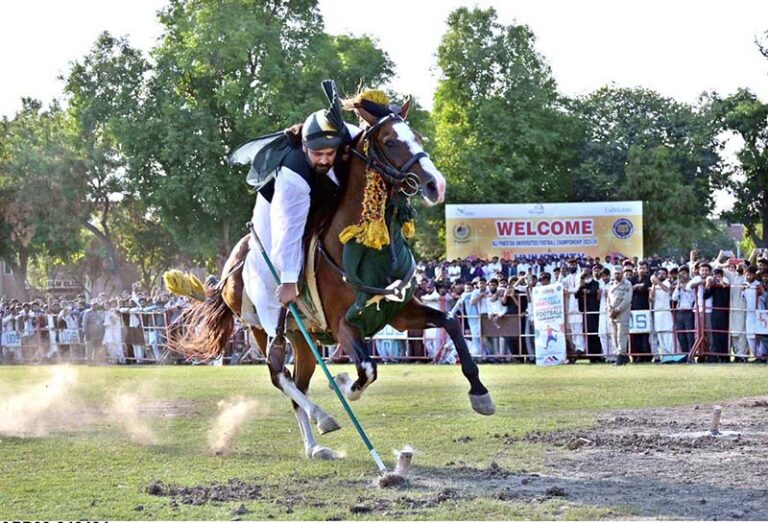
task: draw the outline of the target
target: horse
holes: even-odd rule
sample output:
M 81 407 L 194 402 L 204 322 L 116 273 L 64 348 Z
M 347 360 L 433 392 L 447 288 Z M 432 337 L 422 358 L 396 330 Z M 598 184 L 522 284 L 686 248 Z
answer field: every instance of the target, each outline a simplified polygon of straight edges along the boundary
M 355 365 L 358 377 L 354 380 L 345 373 L 338 374 L 334 379 L 349 400 L 358 400 L 369 385 L 377 379 L 377 365 L 371 356 L 370 345 L 358 329 L 344 317 L 356 298 L 357 290 L 341 269 L 344 246 L 339 238 L 341 231 L 358 222 L 362 212 L 367 170 L 374 168 L 386 182 L 392 194 L 402 190 L 409 197 L 419 194 L 430 206 L 444 201 L 445 179 L 424 151 L 422 137 L 411 129 L 406 120 L 410 99 L 386 117 L 375 116 L 358 105 L 353 108 L 363 124 L 363 133 L 350 147 L 345 161 L 348 171 L 340 191 L 340 202 L 319 234 L 319 249 L 322 253 L 317 262 L 316 282 L 330 334 Z M 187 339 L 178 342 L 182 351 L 214 358 L 222 353 L 233 330 L 235 316 L 241 312 L 244 288 L 242 266 L 250 248 L 247 234 L 234 247 L 222 270 L 222 277 L 215 286 L 206 286 L 206 300 L 195 303 L 187 315 L 187 321 L 196 327 L 188 329 Z M 306 396 L 317 362 L 306 341 L 297 329 L 287 329 L 286 335 L 291 342 L 294 352 L 293 376 L 287 372 L 279 358 L 267 357 L 272 383 L 291 399 L 308 459 L 334 459 L 333 451 L 316 443 L 310 422 L 314 420 L 320 435 L 340 428 L 337 422 Z M 480 380 L 478 368 L 469 351 L 459 321 L 448 314 L 425 305 L 412 297 L 388 324 L 401 331 L 418 330 L 436 327 L 445 329 L 455 346 L 463 374 L 470 384 L 469 395 L 472 408 L 481 415 L 494 415 L 495 406 L 487 389 Z M 258 327 L 248 326 L 262 351 L 269 345 L 266 332 Z

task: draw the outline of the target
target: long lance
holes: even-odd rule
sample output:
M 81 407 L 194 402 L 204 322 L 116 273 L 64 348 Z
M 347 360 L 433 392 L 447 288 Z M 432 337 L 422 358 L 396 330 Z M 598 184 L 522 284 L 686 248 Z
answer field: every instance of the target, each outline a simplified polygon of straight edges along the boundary
M 290 303 L 288 307 L 313 354 L 317 362 L 323 371 L 331 387 L 334 391 L 375 462 L 380 472 L 385 473 L 387 469 L 383 462 L 351 408 L 347 400 L 341 391 L 338 386 L 326 365 L 317 347 L 305 326 L 299 314 L 298 309 L 294 303 Z M 264 247 L 255 231 L 252 223 L 248 222 L 247 226 L 275 280 L 278 285 L 281 284 L 279 276 Z

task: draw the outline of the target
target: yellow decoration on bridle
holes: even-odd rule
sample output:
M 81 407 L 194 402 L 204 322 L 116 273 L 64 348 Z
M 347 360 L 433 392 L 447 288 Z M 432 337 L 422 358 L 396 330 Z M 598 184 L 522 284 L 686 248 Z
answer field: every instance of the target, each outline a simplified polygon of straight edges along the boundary
M 363 208 L 357 224 L 346 227 L 338 236 L 343 245 L 353 239 L 367 247 L 379 250 L 391 242 L 385 218 L 386 208 L 389 188 L 381 175 L 372 168 L 367 168 L 366 173 L 366 184 L 363 197 Z M 388 96 L 382 90 L 368 89 L 358 94 L 352 101 L 357 104 L 364 100 L 383 105 L 389 105 L 390 101 Z M 415 233 L 415 225 L 411 219 L 403 224 L 402 233 L 407 238 L 411 238 Z M 368 144 L 367 141 L 364 145 L 364 154 L 368 155 Z
M 352 239 L 365 246 L 379 250 L 390 243 L 389 233 L 385 221 L 385 215 L 388 191 L 387 185 L 380 175 L 374 169 L 367 169 L 366 174 L 366 185 L 363 198 L 363 210 L 357 224 L 346 227 L 339 235 L 340 241 L 345 244 Z

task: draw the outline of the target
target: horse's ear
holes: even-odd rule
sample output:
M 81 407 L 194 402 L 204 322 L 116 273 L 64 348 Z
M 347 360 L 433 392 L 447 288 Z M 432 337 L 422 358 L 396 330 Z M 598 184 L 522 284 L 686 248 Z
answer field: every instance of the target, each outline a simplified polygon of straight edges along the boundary
M 412 96 L 408 96 L 408 97 L 401 107 L 400 109 L 399 116 L 405 120 L 409 111 L 412 100 Z
M 368 123 L 369 125 L 373 125 L 378 119 L 377 117 L 359 106 L 356 106 L 354 110 L 358 115 L 362 119 Z

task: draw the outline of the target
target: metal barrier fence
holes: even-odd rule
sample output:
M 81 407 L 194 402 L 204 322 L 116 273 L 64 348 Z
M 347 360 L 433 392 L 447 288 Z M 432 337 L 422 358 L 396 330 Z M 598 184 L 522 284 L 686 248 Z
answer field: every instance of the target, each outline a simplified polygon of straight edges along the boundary
M 749 358 L 768 359 L 768 310 L 758 308 L 758 288 L 733 288 L 720 287 L 735 296 L 738 291 L 745 300 L 737 306 L 708 305 L 711 293 L 697 291 L 691 308 L 680 308 L 670 297 L 660 297 L 649 291 L 649 309 L 631 311 L 629 353 L 635 361 L 659 360 L 667 356 L 692 355 L 708 361 L 745 360 Z M 174 323 L 168 311 L 149 312 L 124 309 L 118 312 L 104 312 L 103 331 L 69 323 L 55 315 L 38 315 L 34 317 L 3 318 L 1 342 L 3 363 L 27 363 L 61 361 L 113 364 L 165 364 L 190 362 L 168 349 L 168 328 L 186 328 Z M 530 307 L 523 307 L 522 312 L 497 315 L 457 315 L 463 326 L 464 336 L 471 353 L 478 360 L 493 362 L 535 361 L 535 327 L 529 314 Z M 573 310 L 572 292 L 566 294 L 565 326 L 569 358 L 611 361 L 616 355 L 606 308 L 606 289 L 601 286 L 599 300 L 582 297 L 580 310 Z M 458 361 L 452 341 L 442 329 L 402 332 L 388 326 L 370 340 L 373 357 L 384 362 L 418 361 L 440 363 L 454 363 Z M 220 363 L 264 363 L 264 355 L 253 341 L 248 330 L 236 324 L 236 328 Z M 338 346 L 322 347 L 323 356 L 330 360 L 343 362 L 346 358 Z

